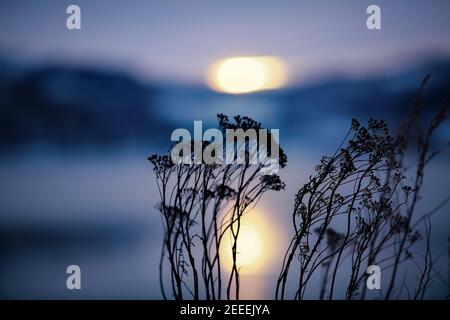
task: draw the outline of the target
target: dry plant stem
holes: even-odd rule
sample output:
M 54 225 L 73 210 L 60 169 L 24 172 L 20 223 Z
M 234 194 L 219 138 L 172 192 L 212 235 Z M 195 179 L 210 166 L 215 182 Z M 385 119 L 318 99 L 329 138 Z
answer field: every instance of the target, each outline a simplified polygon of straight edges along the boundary
M 277 175 L 266 176 L 260 175 L 263 164 L 249 165 L 250 153 L 249 143 L 245 143 L 241 150 L 235 150 L 235 155 L 243 150 L 246 156 L 244 163 L 222 164 L 174 164 L 169 155 L 154 155 L 149 158 L 153 165 L 161 201 L 158 208 L 161 213 L 164 229 L 164 243 L 160 266 L 160 284 L 163 297 L 167 297 L 164 281 L 164 273 L 169 275 L 172 297 L 179 300 L 187 298 L 200 299 L 222 299 L 224 288 L 227 299 L 239 299 L 239 275 L 238 252 L 239 233 L 242 217 L 254 207 L 264 193 L 271 190 L 278 191 L 284 189 L 285 185 Z M 261 125 L 249 118 L 236 116 L 231 122 L 226 116 L 219 115 L 219 128 L 224 131 L 228 129 L 260 129 Z M 221 264 L 221 245 L 230 234 L 232 253 L 232 271 L 226 279 Z M 283 168 L 288 160 L 280 148 L 279 166 Z M 163 266 L 166 259 L 169 263 L 169 270 L 164 270 Z M 203 142 L 202 148 L 207 147 L 209 143 Z M 226 280 L 227 286 L 223 288 L 223 280 Z M 194 159 L 194 153 L 189 155 Z
M 276 286 L 275 299 L 286 299 L 288 278 L 297 276 L 297 286 L 293 299 L 304 299 L 311 279 L 318 277 L 319 266 L 323 268 L 319 299 L 333 299 L 337 293 L 337 279 L 348 279 L 344 292 L 338 293 L 347 299 L 366 298 L 365 277 L 368 265 L 377 264 L 389 275 L 388 287 L 385 298 L 390 298 L 398 279 L 399 265 L 408 260 L 414 261 L 410 250 L 421 237 L 417 225 L 422 218 L 414 222 L 413 216 L 420 194 L 426 166 L 440 151 L 430 152 L 430 144 L 434 131 L 447 116 L 447 104 L 434 116 L 423 133 L 420 122 L 421 98 L 428 76 L 423 82 L 418 92 L 413 105 L 411 117 L 404 123 L 396 138 L 391 137 L 385 121 L 369 120 L 367 127 L 361 126 L 357 120 L 353 120 L 351 128 L 335 153 L 330 156 L 325 156 L 317 166 L 315 174 L 310 176 L 309 181 L 299 189 L 296 195 L 292 215 L 294 234 L 286 251 Z M 410 297 L 423 299 L 431 281 L 433 260 L 430 247 L 424 258 L 423 268 L 418 268 L 421 272 L 417 289 Z M 407 168 L 404 159 L 409 145 L 414 145 L 413 137 L 418 138 L 418 157 L 412 187 L 407 186 Z M 425 232 L 428 238 L 432 227 L 427 225 Z M 344 229 L 342 234 L 336 229 Z M 350 263 L 343 263 L 348 259 Z

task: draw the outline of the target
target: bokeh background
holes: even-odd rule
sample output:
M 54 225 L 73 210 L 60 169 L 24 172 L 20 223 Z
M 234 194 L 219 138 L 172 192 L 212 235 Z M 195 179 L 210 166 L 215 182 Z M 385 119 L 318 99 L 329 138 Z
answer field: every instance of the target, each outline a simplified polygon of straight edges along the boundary
M 427 112 L 434 111 L 450 91 L 450 2 L 446 0 L 376 1 L 352 0 L 338 1 L 268 0 L 228 1 L 156 1 L 76 0 L 81 9 L 82 29 L 70 31 L 66 27 L 66 8 L 74 1 L 0 1 L 0 298 L 72 299 L 81 298 L 160 299 L 157 271 L 162 232 L 159 215 L 155 207 L 158 198 L 151 166 L 146 159 L 152 153 L 165 151 L 169 145 L 171 131 L 180 127 L 192 130 L 193 120 L 203 120 L 206 127 L 215 126 L 216 113 L 250 116 L 269 128 L 279 128 L 281 143 L 288 156 L 288 166 L 281 174 L 288 186 L 284 192 L 268 194 L 258 206 L 258 218 L 271 229 L 266 235 L 278 238 L 265 251 L 270 253 L 265 269 L 244 275 L 243 298 L 272 298 L 279 262 L 290 234 L 289 218 L 293 195 L 307 178 L 322 155 L 334 152 L 354 117 L 364 121 L 371 117 L 387 120 L 393 126 L 408 113 L 413 94 L 426 74 L 433 75 L 425 95 Z M 205 80 L 209 66 L 219 59 L 228 57 L 274 55 L 286 64 L 289 77 L 285 87 L 275 90 L 242 95 L 219 94 L 208 87 Z M 448 295 L 447 238 L 449 234 L 450 219 L 448 204 L 433 216 L 432 251 L 442 254 L 437 267 L 440 271 L 428 298 L 442 298 Z M 419 212 L 424 213 L 450 195 L 450 154 L 447 150 L 429 166 Z M 382 9 L 382 29 L 373 31 L 366 29 L 366 7 L 377 3 Z M 78 264 L 82 271 L 82 290 L 69 291 L 66 287 L 66 266 Z M 437 147 L 448 141 L 450 129 L 448 120 L 439 131 L 434 142 Z M 424 245 L 418 244 L 418 255 Z

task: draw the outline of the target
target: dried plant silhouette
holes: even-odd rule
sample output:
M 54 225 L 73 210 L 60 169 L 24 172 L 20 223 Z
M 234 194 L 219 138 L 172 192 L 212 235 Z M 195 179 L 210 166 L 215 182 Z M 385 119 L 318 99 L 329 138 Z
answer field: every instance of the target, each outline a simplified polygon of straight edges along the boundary
M 428 215 L 417 217 L 415 213 L 421 190 L 427 164 L 440 152 L 430 150 L 430 142 L 435 131 L 447 116 L 447 103 L 438 111 L 427 124 L 423 124 L 422 109 L 422 94 L 429 77 L 426 77 L 414 100 L 410 118 L 403 123 L 395 137 L 391 136 L 386 122 L 370 119 L 367 126 L 362 126 L 357 120 L 353 120 L 349 131 L 335 153 L 330 156 L 324 156 L 315 168 L 315 172 L 296 194 L 291 218 L 294 234 L 286 251 L 276 286 L 275 299 L 304 299 L 311 288 L 310 284 L 322 277 L 319 299 L 333 299 L 338 295 L 347 299 L 364 299 L 366 295 L 366 268 L 371 265 L 378 265 L 383 271 L 384 282 L 383 299 L 390 299 L 408 289 L 408 297 L 422 300 L 435 274 L 432 267 L 435 261 L 431 253 L 430 242 L 431 224 Z M 413 262 L 418 268 L 419 275 L 417 287 L 411 291 L 400 277 L 400 266 L 407 260 Z M 418 263 L 411 254 L 411 247 L 423 237 L 426 242 L 426 251 Z M 417 148 L 415 163 L 409 167 L 405 163 L 406 153 L 410 154 L 412 145 Z M 345 288 L 338 293 L 338 281 L 345 281 Z M 424 224 L 424 236 L 419 231 L 418 224 Z
M 432 150 L 431 143 L 435 131 L 447 117 L 448 103 L 444 104 L 428 121 L 424 121 L 422 95 L 429 77 L 426 77 L 415 97 L 410 116 L 399 128 L 394 137 L 385 122 L 371 119 L 365 127 L 354 118 L 349 130 L 335 153 L 322 158 L 307 182 L 296 193 L 291 219 L 294 233 L 281 263 L 281 270 L 276 282 L 275 299 L 305 299 L 313 284 L 319 283 L 319 299 L 365 299 L 367 295 L 366 279 L 368 266 L 377 265 L 383 270 L 383 288 L 379 298 L 390 299 L 398 297 L 405 291 L 410 299 L 423 299 L 434 278 L 442 276 L 434 269 L 437 257 L 433 255 L 431 245 L 432 224 L 429 217 L 450 201 L 449 197 L 427 214 L 420 216 L 416 213 L 427 165 L 442 150 Z M 149 159 L 153 165 L 161 201 L 158 206 L 163 221 L 164 233 L 159 269 L 160 287 L 164 298 L 185 299 L 239 299 L 240 280 L 239 276 L 239 233 L 243 216 L 253 208 L 266 191 L 284 189 L 285 185 L 278 175 L 260 175 L 265 164 L 249 164 L 255 150 L 248 141 L 234 150 L 234 158 L 241 152 L 245 153 L 245 162 L 230 164 L 174 164 L 169 155 L 152 155 Z M 249 118 L 237 116 L 232 119 L 218 114 L 219 129 L 224 133 L 227 129 L 262 130 L 261 124 Z M 402 264 L 411 262 L 417 269 L 417 283 L 411 288 L 402 274 Z M 231 241 L 231 272 L 224 272 L 221 248 L 225 241 Z M 191 152 L 182 156 L 195 160 L 195 150 L 204 151 L 216 142 L 189 142 Z M 426 243 L 423 255 L 413 256 L 412 249 L 420 239 Z M 279 148 L 279 167 L 284 168 L 287 162 L 286 154 Z
M 224 295 L 226 299 L 239 299 L 239 234 L 242 217 L 252 209 L 265 192 L 271 190 L 278 191 L 284 189 L 285 185 L 278 175 L 261 175 L 264 164 L 250 164 L 250 159 L 254 150 L 247 139 L 240 150 L 236 147 L 234 157 L 239 152 L 245 151 L 245 162 L 240 164 L 174 164 L 170 155 L 152 155 L 149 159 L 153 165 L 161 201 L 158 206 L 164 226 L 164 237 L 159 268 L 161 289 L 164 299 L 170 297 L 176 299 L 222 299 Z M 223 133 L 228 129 L 256 130 L 262 129 L 261 124 L 247 117 L 236 116 L 231 120 L 225 115 L 218 115 L 219 128 Z M 224 275 L 220 248 L 224 241 L 230 241 L 232 250 L 232 267 L 229 275 Z M 279 167 L 284 168 L 287 162 L 286 154 L 279 148 Z M 192 150 L 199 146 L 204 151 L 212 142 L 192 142 Z M 194 158 L 194 151 L 185 157 Z M 274 139 L 269 132 L 266 138 Z M 168 297 L 167 289 L 172 293 Z

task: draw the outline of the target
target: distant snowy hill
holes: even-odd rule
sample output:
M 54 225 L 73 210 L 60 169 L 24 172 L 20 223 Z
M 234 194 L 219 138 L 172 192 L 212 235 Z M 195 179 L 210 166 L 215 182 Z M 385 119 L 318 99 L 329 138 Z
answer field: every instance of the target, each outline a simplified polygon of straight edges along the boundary
M 305 84 L 283 90 L 236 96 L 216 93 L 201 87 L 181 87 L 140 83 L 128 75 L 111 71 L 63 66 L 31 67 L 16 66 L 5 62 L 0 62 L 0 145 L 5 149 L 36 143 L 43 143 L 59 147 L 70 147 L 76 145 L 96 145 L 151 144 L 166 145 L 171 130 L 180 126 L 191 128 L 193 120 L 203 120 L 208 124 L 214 125 L 217 112 L 232 115 L 240 114 L 252 117 L 271 128 L 280 128 L 289 133 L 306 135 L 313 130 L 315 135 L 328 134 L 341 130 L 341 122 L 347 124 L 352 117 L 363 119 L 371 117 L 383 118 L 388 121 L 396 121 L 407 114 L 414 94 L 425 74 L 431 74 L 432 78 L 426 90 L 425 104 L 428 111 L 435 109 L 450 94 L 450 60 L 437 60 L 430 63 L 425 63 L 403 71 L 365 79 L 339 78 L 312 84 Z

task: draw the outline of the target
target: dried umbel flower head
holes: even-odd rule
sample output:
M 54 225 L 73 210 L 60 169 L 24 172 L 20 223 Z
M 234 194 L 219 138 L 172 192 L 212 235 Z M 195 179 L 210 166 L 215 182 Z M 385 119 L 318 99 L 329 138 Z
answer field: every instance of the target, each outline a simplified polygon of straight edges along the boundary
M 199 150 L 202 154 L 212 143 L 205 141 L 186 141 L 187 145 L 182 156 L 191 161 L 177 163 L 168 155 L 154 155 L 148 158 L 153 165 L 160 197 L 160 203 L 157 208 L 162 213 L 164 233 L 160 270 L 161 289 L 165 298 L 165 279 L 169 279 L 172 296 L 176 299 L 193 298 L 220 299 L 226 285 L 226 298 L 230 299 L 234 289 L 234 298 L 239 299 L 239 268 L 237 263 L 238 255 L 237 244 L 239 240 L 241 218 L 250 211 L 266 191 L 279 191 L 285 189 L 285 184 L 277 174 L 262 174 L 268 168 L 266 163 L 250 163 L 250 144 L 243 144 L 246 157 L 244 162 L 236 163 L 207 163 L 197 156 Z M 263 130 L 261 124 L 247 117 L 237 116 L 230 120 L 226 115 L 218 114 L 219 130 L 224 131 L 231 129 L 238 130 Z M 226 279 L 222 273 L 220 248 L 226 234 L 231 243 L 232 269 L 230 274 Z M 285 168 L 288 159 L 278 144 L 269 143 L 278 149 L 279 158 L 277 164 L 279 168 Z M 273 140 L 271 132 L 266 135 Z M 168 263 L 168 268 L 163 267 Z M 173 151 L 172 147 L 169 154 Z

